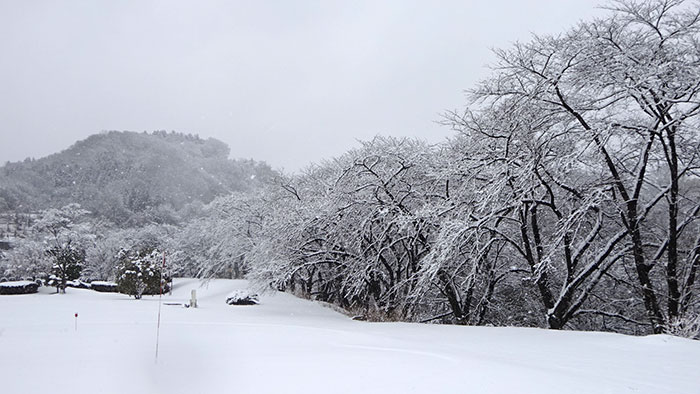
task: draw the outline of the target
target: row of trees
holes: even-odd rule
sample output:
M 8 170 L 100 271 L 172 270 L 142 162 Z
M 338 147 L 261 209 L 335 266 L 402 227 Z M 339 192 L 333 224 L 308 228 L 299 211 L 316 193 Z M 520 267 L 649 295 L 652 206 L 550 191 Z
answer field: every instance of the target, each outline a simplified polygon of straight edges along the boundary
M 0 265 L 2 277 L 16 279 L 37 279 L 41 278 L 56 286 L 57 291 L 65 292 L 67 281 L 79 278 L 85 262 L 86 255 L 84 245 L 90 242 L 92 236 L 82 219 L 88 212 L 84 210 L 77 204 L 70 204 L 60 209 L 50 209 L 42 213 L 25 232 L 24 236 L 29 238 L 22 239 L 15 249 L 9 251 L 3 256 L 4 264 Z
M 40 280 L 49 285 L 55 286 L 58 292 L 65 292 L 68 282 L 79 279 L 87 281 L 101 280 L 116 281 L 121 292 L 140 298 L 144 294 L 158 294 L 162 277 L 167 282 L 171 271 L 160 274 L 164 255 L 157 249 L 166 246 L 173 248 L 171 235 L 175 232 L 175 228 L 167 225 L 154 225 L 138 228 L 122 229 L 104 226 L 76 203 L 58 209 L 49 209 L 36 214 L 36 218 L 23 237 L 14 239 L 15 247 L 0 256 L 0 280 Z M 178 267 L 171 264 L 169 269 L 178 272 Z
M 250 268 L 253 279 L 385 318 L 451 321 L 460 324 L 520 324 L 555 328 L 602 329 L 661 333 L 695 320 L 698 313 L 698 270 L 700 266 L 700 179 L 698 175 L 700 91 L 700 9 L 680 0 L 613 3 L 608 17 L 584 23 L 559 36 L 538 37 L 499 52 L 492 76 L 470 92 L 471 101 L 465 111 L 447 113 L 444 122 L 459 133 L 445 145 L 428 146 L 420 141 L 378 138 L 335 160 L 313 166 L 300 175 L 289 177 L 258 197 L 235 195 L 214 202 L 216 224 L 206 260 L 197 264 L 208 274 L 221 273 L 222 263 L 234 261 Z

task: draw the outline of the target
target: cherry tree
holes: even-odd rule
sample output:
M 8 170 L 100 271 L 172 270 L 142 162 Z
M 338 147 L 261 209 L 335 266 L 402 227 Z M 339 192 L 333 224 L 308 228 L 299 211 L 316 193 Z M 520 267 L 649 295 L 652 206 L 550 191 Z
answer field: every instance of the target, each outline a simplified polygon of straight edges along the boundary
M 500 205 L 511 215 L 501 221 L 520 228 L 518 239 L 503 233 L 516 252 L 527 262 L 552 328 L 559 328 L 579 314 L 592 313 L 631 319 L 610 309 L 587 310 L 584 306 L 601 280 L 638 283 L 631 290 L 639 294 L 652 331 L 659 332 L 691 302 L 697 268 L 696 250 L 682 257 L 678 242 L 692 244 L 687 238 L 699 212 L 696 200 L 686 197 L 696 176 L 698 142 L 696 134 L 700 83 L 698 68 L 698 9 L 676 0 L 641 2 L 624 1 L 613 3 L 609 17 L 582 24 L 557 37 L 536 37 L 530 42 L 517 44 L 510 50 L 497 51 L 500 60 L 492 76 L 471 93 L 476 101 L 465 113 L 451 113 L 448 123 L 465 134 L 479 134 L 499 153 L 485 157 L 486 162 L 499 167 L 496 190 L 510 192 L 513 205 Z M 627 263 L 633 268 L 636 278 L 619 278 Z M 656 224 L 665 215 L 667 232 L 662 237 Z M 682 287 L 679 282 L 681 272 L 686 275 Z M 666 314 L 661 307 L 662 299 L 666 301 Z

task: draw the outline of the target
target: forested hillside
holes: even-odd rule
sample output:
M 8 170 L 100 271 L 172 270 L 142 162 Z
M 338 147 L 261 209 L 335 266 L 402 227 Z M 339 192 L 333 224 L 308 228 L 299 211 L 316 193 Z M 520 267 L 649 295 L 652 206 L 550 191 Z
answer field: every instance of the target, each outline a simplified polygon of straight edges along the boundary
M 272 171 L 266 164 L 249 160 L 229 160 L 229 146 L 215 139 L 202 139 L 197 136 L 166 132 L 142 133 L 112 131 L 95 135 L 76 143 L 64 151 L 38 160 L 28 159 L 22 162 L 6 163 L 0 170 L 0 212 L 26 212 L 59 207 L 72 203 L 78 203 L 93 214 L 119 224 L 136 225 L 142 222 L 171 222 L 175 214 L 189 204 L 207 203 L 217 196 L 232 192 L 249 190 L 257 181 L 270 177 Z

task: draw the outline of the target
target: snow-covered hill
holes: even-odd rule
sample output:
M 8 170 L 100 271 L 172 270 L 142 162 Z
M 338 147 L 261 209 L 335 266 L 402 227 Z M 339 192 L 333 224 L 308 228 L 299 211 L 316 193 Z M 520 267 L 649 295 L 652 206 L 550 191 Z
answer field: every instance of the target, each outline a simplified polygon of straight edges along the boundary
M 176 280 L 173 295 L 162 298 L 168 304 L 187 303 L 192 289 L 198 289 L 199 309 L 167 304 L 162 306 L 159 357 L 155 363 L 156 323 L 159 297 L 146 297 L 139 301 L 117 294 L 106 294 L 71 288 L 66 295 L 50 295 L 51 289 L 41 289 L 38 295 L 0 296 L 0 385 L 3 393 L 394 393 L 639 393 L 700 394 L 700 342 L 665 336 L 635 337 L 603 333 L 562 332 L 532 329 L 442 326 L 400 323 L 370 323 L 354 321 L 323 306 L 281 293 L 263 295 L 258 306 L 229 306 L 224 302 L 229 291 L 246 288 L 246 281 L 214 280 L 203 286 L 195 279 Z M 74 314 L 79 314 L 76 332 Z
M 15 220 L 18 214 L 60 207 L 76 202 L 100 219 L 106 219 L 118 226 L 133 225 L 146 221 L 173 222 L 157 212 L 180 210 L 189 203 L 210 203 L 214 198 L 236 191 L 242 192 L 251 190 L 260 181 L 275 175 L 268 165 L 262 162 L 229 159 L 230 148 L 224 143 L 212 138 L 202 139 L 193 135 L 162 131 L 147 133 L 111 131 L 93 135 L 74 144 L 66 150 L 41 158 L 0 164 L 0 211 Z

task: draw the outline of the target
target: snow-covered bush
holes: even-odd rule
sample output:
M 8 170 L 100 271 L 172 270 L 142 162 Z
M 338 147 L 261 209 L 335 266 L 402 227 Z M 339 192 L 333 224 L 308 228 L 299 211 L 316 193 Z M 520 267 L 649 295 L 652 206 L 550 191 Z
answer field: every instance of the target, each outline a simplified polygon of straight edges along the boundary
M 39 285 L 33 281 L 13 281 L 11 282 L 6 282 L 0 283 L 0 295 L 22 294 L 26 294 L 37 293 Z
M 71 280 L 66 282 L 66 287 L 79 288 L 86 289 L 90 288 L 90 284 L 86 282 L 84 282 L 80 280 Z
M 257 294 L 244 290 L 235 290 L 227 296 L 226 303 L 229 305 L 255 305 L 259 303 L 259 299 Z
M 93 290 L 100 292 L 118 292 L 118 287 L 117 283 L 112 282 L 100 281 L 94 281 L 90 283 L 90 288 Z
M 163 259 L 163 254 L 157 250 L 152 250 L 131 251 L 123 250 L 119 252 L 119 262 L 117 268 L 117 283 L 119 292 L 133 296 L 138 300 L 144 295 L 154 295 L 161 293 L 161 283 L 163 287 L 162 291 L 166 293 L 169 289 L 167 282 L 169 282 L 165 276 L 161 277 L 161 270 Z

